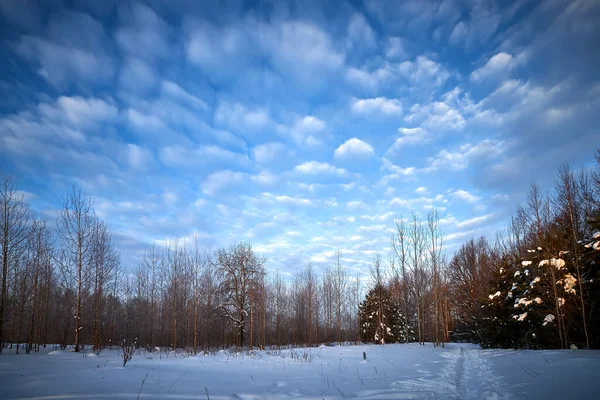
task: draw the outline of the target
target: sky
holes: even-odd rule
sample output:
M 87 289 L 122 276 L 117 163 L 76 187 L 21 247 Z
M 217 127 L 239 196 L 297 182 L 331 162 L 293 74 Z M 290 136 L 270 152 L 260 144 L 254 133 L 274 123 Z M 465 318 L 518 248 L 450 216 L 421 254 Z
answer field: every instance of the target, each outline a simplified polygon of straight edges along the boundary
M 101 0 L 65 1 L 3 0 L 0 6 L 0 174 L 11 176 L 35 211 L 52 221 L 74 183 L 93 198 L 96 213 L 108 223 L 124 264 L 133 267 L 150 244 L 165 244 L 175 237 L 189 244 L 195 236 L 203 247 L 212 250 L 245 240 L 267 259 L 267 268 L 289 274 L 311 262 L 319 268 L 331 265 L 338 250 L 350 274 L 364 272 L 377 251 L 387 258 L 395 219 L 437 209 L 449 256 L 462 242 L 482 234 L 490 238 L 505 225 L 531 182 L 550 188 L 557 168 L 566 161 L 574 168 L 591 167 L 594 149 L 600 146 L 600 1 L 497 1 L 459 0 L 427 1 L 158 1 L 136 2 Z

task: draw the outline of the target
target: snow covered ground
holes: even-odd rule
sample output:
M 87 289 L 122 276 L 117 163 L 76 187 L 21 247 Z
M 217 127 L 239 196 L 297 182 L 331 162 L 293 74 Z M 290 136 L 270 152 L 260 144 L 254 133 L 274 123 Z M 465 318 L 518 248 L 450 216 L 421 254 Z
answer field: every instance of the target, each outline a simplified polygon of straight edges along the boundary
M 600 351 L 532 351 L 482 350 L 473 345 L 450 344 L 444 349 L 409 344 L 405 345 L 325 347 L 266 352 L 260 351 L 252 354 L 221 351 L 213 355 L 186 358 L 145 353 L 137 354 L 123 369 L 122 360 L 117 351 L 103 351 L 100 356 L 62 351 L 53 351 L 46 354 L 15 355 L 7 354 L 0 355 L 0 399 L 242 399 L 516 399 L 600 399 Z M 363 352 L 367 352 L 367 360 L 363 362 Z

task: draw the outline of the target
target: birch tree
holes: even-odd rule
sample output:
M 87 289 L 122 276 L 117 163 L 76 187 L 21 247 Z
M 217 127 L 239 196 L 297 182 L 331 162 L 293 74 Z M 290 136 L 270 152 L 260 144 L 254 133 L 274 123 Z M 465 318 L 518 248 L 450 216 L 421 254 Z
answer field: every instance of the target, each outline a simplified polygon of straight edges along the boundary
M 83 291 L 89 277 L 89 259 L 92 247 L 92 239 L 96 218 L 92 206 L 92 200 L 81 191 L 74 186 L 71 193 L 64 200 L 63 207 L 57 220 L 57 230 L 62 241 L 65 257 L 61 266 L 62 272 L 75 281 L 76 289 L 75 323 L 75 336 L 74 343 L 75 351 L 79 352 L 79 342 L 81 326 L 81 315 Z

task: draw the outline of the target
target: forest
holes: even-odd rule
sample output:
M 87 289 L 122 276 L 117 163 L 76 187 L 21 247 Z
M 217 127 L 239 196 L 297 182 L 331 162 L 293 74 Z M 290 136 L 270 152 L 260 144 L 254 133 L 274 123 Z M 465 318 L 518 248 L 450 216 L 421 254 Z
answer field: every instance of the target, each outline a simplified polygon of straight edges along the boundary
M 369 271 L 362 276 L 350 276 L 338 254 L 332 266 L 322 269 L 308 263 L 290 277 L 268 268 L 268 261 L 254 250 L 251 243 L 239 242 L 213 252 L 174 238 L 167 246 L 149 245 L 138 265 L 123 265 L 107 224 L 96 215 L 92 199 L 75 186 L 64 198 L 57 220 L 47 220 L 31 210 L 12 178 L 4 177 L 0 189 L 0 237 L 2 272 L 0 307 L 0 349 L 16 347 L 16 353 L 32 353 L 47 345 L 72 346 L 76 352 L 89 345 L 96 351 L 126 343 L 153 351 L 160 348 L 183 349 L 191 354 L 226 347 L 263 348 L 277 346 L 313 346 L 324 343 L 345 342 L 359 343 L 432 342 L 437 346 L 453 341 L 478 343 L 484 347 L 526 348 L 600 348 L 600 151 L 596 150 L 594 167 L 577 171 L 564 164 L 555 174 L 554 186 L 547 191 L 532 182 L 523 203 L 515 206 L 507 227 L 492 238 L 478 237 L 466 241 L 451 255 L 446 248 L 438 211 L 433 210 L 422 216 L 415 212 L 396 218 L 388 255 L 375 254 Z

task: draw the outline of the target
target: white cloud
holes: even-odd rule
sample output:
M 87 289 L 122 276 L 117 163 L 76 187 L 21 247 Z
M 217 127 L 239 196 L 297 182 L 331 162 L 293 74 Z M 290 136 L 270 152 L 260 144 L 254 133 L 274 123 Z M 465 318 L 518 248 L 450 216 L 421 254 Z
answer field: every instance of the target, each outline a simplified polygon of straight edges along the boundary
M 134 169 L 143 170 L 152 163 L 153 163 L 154 159 L 151 152 L 147 149 L 134 144 L 127 144 L 127 157 L 129 165 Z
M 275 196 L 275 200 L 282 203 L 286 204 L 299 205 L 305 206 L 306 205 L 311 205 L 312 201 L 309 199 L 304 198 L 292 197 L 285 195 L 281 195 L 279 196 Z
M 425 56 L 418 56 L 415 61 L 405 61 L 398 66 L 399 71 L 414 84 L 427 87 L 432 86 L 436 87 L 442 85 L 447 80 L 450 75 L 448 71 L 440 64 L 432 60 Z
M 408 123 L 415 124 L 420 124 L 432 130 L 460 130 L 464 128 L 466 124 L 466 121 L 459 110 L 453 108 L 444 102 L 435 102 L 424 105 L 416 104 L 411 107 L 410 114 L 404 118 Z
M 204 194 L 209 196 L 213 196 L 221 192 L 232 188 L 238 185 L 244 181 L 245 174 L 241 172 L 237 172 L 229 170 L 222 170 L 213 173 L 206 178 L 201 187 Z
M 364 203 L 361 201 L 350 201 L 346 203 L 347 208 L 350 210 L 354 210 L 360 208 L 364 206 Z
M 513 68 L 515 64 L 513 56 L 504 52 L 500 52 L 491 57 L 485 65 L 474 71 L 470 74 L 470 79 L 476 82 L 484 81 L 484 80 L 492 78 L 498 78 L 504 76 Z
M 459 21 L 454 27 L 450 36 L 449 41 L 450 43 L 455 45 L 461 42 L 467 37 L 468 33 L 468 28 L 464 21 Z
M 155 115 L 146 114 L 131 108 L 127 110 L 126 115 L 128 122 L 134 127 L 138 129 L 143 131 L 147 130 L 156 131 L 154 132 L 160 131 L 164 132 L 167 128 L 164 122 L 160 118 Z
M 494 158 L 503 153 L 504 146 L 504 142 L 488 139 L 486 139 L 478 143 L 474 144 L 468 143 L 460 146 L 457 151 L 442 150 L 433 158 L 429 159 L 431 169 L 450 168 L 456 170 L 464 170 L 470 163 L 482 160 L 488 160 Z
M 264 165 L 268 165 L 272 163 L 285 157 L 291 156 L 290 152 L 283 143 L 274 142 L 257 145 L 253 150 L 254 159 L 257 164 Z
M 476 196 L 465 190 L 461 189 L 460 189 L 453 192 L 452 193 L 453 199 L 465 201 L 469 203 L 474 203 L 482 199 L 480 198 L 482 197 Z
M 106 47 L 109 42 L 101 23 L 87 14 L 73 11 L 61 11 L 50 14 L 48 25 L 48 34 L 43 38 L 32 36 L 22 36 L 16 48 L 21 55 L 37 63 L 41 67 L 36 72 L 54 86 L 61 86 L 70 83 L 74 83 L 81 86 L 86 83 L 106 81 L 112 77 L 114 73 L 113 61 Z
M 376 97 L 378 98 L 360 99 L 353 99 L 351 109 L 354 113 L 363 114 L 368 114 L 378 112 L 388 115 L 400 115 L 402 112 L 402 106 L 400 101 L 396 99 L 390 99 L 383 97 Z
M 302 174 L 309 175 L 333 174 L 342 176 L 346 174 L 346 170 L 342 168 L 338 168 L 332 165 L 325 163 L 314 161 L 309 161 L 294 167 L 294 171 Z
M 195 108 L 202 110 L 206 110 L 210 108 L 205 101 L 191 94 L 180 86 L 174 82 L 170 81 L 161 81 L 161 93 L 163 96 L 172 98 L 178 100 Z
M 254 131 L 266 128 L 272 121 L 269 116 L 268 111 L 264 109 L 250 109 L 240 103 L 235 102 L 221 101 L 215 113 L 215 121 L 220 124 L 225 125 L 240 130 L 244 130 L 248 129 Z
M 293 125 L 289 130 L 289 133 L 295 142 L 300 145 L 306 145 L 311 146 L 318 145 L 321 141 L 318 135 L 322 133 L 326 125 L 324 121 L 314 116 L 309 115 L 297 118 Z M 281 130 L 285 132 L 285 129 Z
M 412 128 L 406 128 L 402 127 L 397 130 L 403 135 L 397 138 L 386 154 L 394 154 L 401 148 L 406 146 L 420 144 L 428 142 L 430 139 L 430 135 L 428 131 L 420 127 Z
M 160 158 L 163 163 L 169 166 L 174 167 L 194 168 L 199 165 L 209 165 L 219 163 L 224 165 L 233 164 L 244 166 L 249 164 L 249 160 L 246 154 L 233 152 L 215 145 L 204 145 L 195 147 L 178 145 L 164 146 L 160 151 Z
M 369 144 L 357 138 L 351 138 L 339 146 L 334 152 L 334 156 L 336 159 L 361 158 L 367 158 L 374 155 L 373 147 Z
M 138 2 L 132 2 L 124 5 L 119 9 L 120 17 L 122 25 L 117 31 L 115 35 L 115 41 L 124 53 L 137 57 L 147 59 L 165 58 L 169 53 L 169 46 L 167 42 L 167 37 L 169 29 L 168 25 L 149 7 Z
M 492 213 L 488 214 L 476 217 L 459 222 L 456 226 L 461 229 L 470 228 L 471 228 L 482 225 L 488 222 L 496 217 L 496 213 Z
M 342 65 L 344 60 L 344 54 L 335 50 L 330 39 L 325 32 L 311 23 L 300 21 L 284 21 L 284 22 L 264 27 L 262 42 L 270 52 L 276 64 L 286 69 L 307 77 L 311 70 L 320 68 L 331 69 L 336 69 Z
M 400 58 L 404 58 L 407 53 L 405 47 L 405 40 L 400 37 L 390 37 L 386 46 L 385 54 L 388 59 Z
M 164 191 L 161 196 L 166 205 L 170 207 L 173 207 L 178 200 L 179 199 L 176 193 L 172 191 Z
M 101 122 L 114 122 L 118 116 L 118 111 L 117 107 L 101 99 L 91 98 L 61 96 L 57 100 L 54 106 L 44 103 L 37 106 L 42 115 L 53 120 L 64 122 L 77 127 L 89 127 Z
M 433 158 L 429 159 L 431 169 L 449 168 L 456 170 L 464 170 L 470 163 L 482 160 L 488 160 L 496 157 L 503 153 L 504 143 L 496 140 L 486 139 L 476 144 L 466 143 L 459 147 L 457 151 L 442 150 Z
M 259 174 L 253 175 L 250 178 L 253 182 L 263 186 L 271 186 L 277 183 L 280 179 L 281 178 L 277 175 L 276 175 L 269 171 L 261 171 Z
M 351 18 L 348 25 L 347 32 L 346 48 L 349 50 L 359 50 L 375 48 L 377 44 L 375 34 L 363 14 L 355 13 Z
M 427 188 L 422 186 L 415 189 L 415 192 L 419 194 L 423 194 L 427 192 Z
M 370 89 L 375 89 L 384 82 L 394 77 L 395 73 L 390 65 L 386 64 L 384 67 L 378 68 L 372 71 L 362 68 L 349 67 L 346 71 L 346 79 L 349 83 Z
M 156 85 L 158 81 L 158 76 L 150 65 L 138 58 L 128 58 L 125 62 L 119 74 L 119 85 L 123 88 L 133 92 L 142 92 Z
M 391 172 L 395 175 L 402 176 L 410 176 L 416 173 L 416 167 L 407 167 L 405 168 L 395 165 L 387 159 L 383 157 L 382 162 L 382 167 L 380 167 L 384 170 L 387 170 Z

